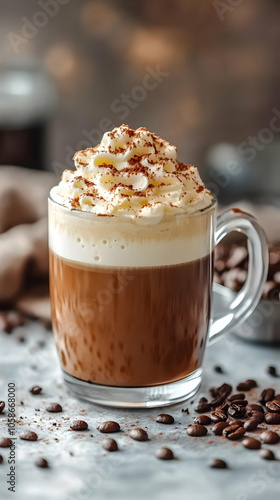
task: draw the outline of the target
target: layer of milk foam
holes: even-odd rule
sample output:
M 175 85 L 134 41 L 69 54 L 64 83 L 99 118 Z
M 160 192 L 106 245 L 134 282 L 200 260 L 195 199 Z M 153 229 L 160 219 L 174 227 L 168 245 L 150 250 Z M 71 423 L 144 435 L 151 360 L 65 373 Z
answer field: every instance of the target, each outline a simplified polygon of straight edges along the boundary
M 105 133 L 100 144 L 96 147 L 77 152 L 74 157 L 76 171 L 65 170 L 60 183 L 52 189 L 51 196 L 54 201 L 68 208 L 93 213 L 98 215 L 123 216 L 131 218 L 157 216 L 186 212 L 190 213 L 202 210 L 212 204 L 212 194 L 207 190 L 200 177 L 196 166 L 180 163 L 177 159 L 177 150 L 173 145 L 142 127 L 136 130 L 131 129 L 127 125 L 123 125 L 110 132 Z
M 211 253 L 213 249 L 213 243 L 215 206 L 205 211 L 189 216 L 181 215 L 156 218 L 152 221 L 141 223 L 116 217 L 103 217 L 78 211 L 72 211 L 49 200 L 49 245 L 51 250 L 59 256 L 75 263 L 89 266 L 124 267 L 148 267 L 174 265 L 191 262 L 204 257 Z

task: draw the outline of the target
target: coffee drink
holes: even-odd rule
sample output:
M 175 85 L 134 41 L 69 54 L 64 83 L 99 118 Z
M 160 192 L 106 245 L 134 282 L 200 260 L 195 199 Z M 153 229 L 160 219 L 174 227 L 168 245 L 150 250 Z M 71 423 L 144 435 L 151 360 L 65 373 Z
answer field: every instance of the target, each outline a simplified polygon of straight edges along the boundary
M 133 130 L 124 125 L 104 135 L 100 145 L 77 153 L 74 157 L 76 171 L 65 171 L 59 185 L 52 189 L 49 202 L 50 286 L 53 323 L 58 352 L 63 370 L 73 377 L 91 383 L 125 387 L 145 387 L 165 384 L 183 379 L 197 370 L 201 365 L 210 318 L 212 275 L 213 233 L 215 203 L 211 194 L 202 183 L 196 167 L 178 162 L 176 148 L 143 128 Z

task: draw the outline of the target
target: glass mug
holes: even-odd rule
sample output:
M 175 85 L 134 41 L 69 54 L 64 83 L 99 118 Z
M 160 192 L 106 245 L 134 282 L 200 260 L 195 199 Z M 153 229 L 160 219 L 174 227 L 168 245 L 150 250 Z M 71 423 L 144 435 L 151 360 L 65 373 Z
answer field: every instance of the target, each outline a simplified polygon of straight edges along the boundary
M 153 407 L 173 404 L 191 397 L 200 387 L 202 375 L 202 362 L 206 344 L 240 325 L 250 314 L 258 303 L 267 274 L 268 254 L 264 232 L 253 217 L 237 209 L 231 209 L 216 218 L 216 201 L 202 211 L 133 220 L 123 216 L 105 217 L 63 207 L 49 198 L 50 291 L 54 334 L 66 385 L 80 398 L 104 405 L 124 407 Z M 214 243 L 219 243 L 231 230 L 240 232 L 248 236 L 249 264 L 247 280 L 223 316 L 211 320 L 211 305 Z

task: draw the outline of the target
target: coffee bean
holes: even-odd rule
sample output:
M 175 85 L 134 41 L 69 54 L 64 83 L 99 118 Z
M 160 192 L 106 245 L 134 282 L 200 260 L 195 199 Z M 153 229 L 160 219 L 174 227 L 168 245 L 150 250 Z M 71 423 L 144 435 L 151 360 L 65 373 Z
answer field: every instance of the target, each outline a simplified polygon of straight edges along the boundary
M 273 399 L 275 399 L 279 401 L 280 401 L 280 394 L 276 394 Z
M 207 403 L 208 402 L 207 398 L 203 397 L 201 397 L 198 402 L 199 403 Z
M 228 404 L 226 402 L 222 403 L 218 408 L 217 406 L 216 410 L 221 411 L 225 413 L 227 413 L 229 406 L 229 404 Z
M 257 419 L 259 424 L 263 422 L 264 420 L 264 413 L 252 410 L 248 410 L 247 412 L 246 410 L 245 418 L 248 419 Z
M 232 404 L 236 405 L 243 406 L 245 407 L 248 406 L 248 401 L 244 399 L 240 399 L 242 400 L 234 400 L 230 406 L 234 405 Z
M 156 418 L 156 422 L 164 424 L 173 424 L 174 422 L 174 417 L 168 414 L 159 414 Z
M 7 315 L 4 313 L 0 313 L 0 330 L 4 331 L 6 333 L 11 333 L 12 331 L 12 325 L 8 320 Z
M 273 400 L 274 399 L 275 391 L 273 388 L 269 388 L 264 390 L 263 390 L 261 394 L 260 403 L 264 405 L 265 404 L 268 402 Z
M 228 398 L 228 401 L 232 402 L 238 400 L 244 400 L 245 398 L 245 394 L 243 393 L 238 393 L 233 395 Z
M 265 413 L 264 418 L 265 416 L 265 422 L 268 424 L 272 425 L 276 425 L 280 424 L 280 414 L 278 413 Z
M 256 387 L 256 382 L 252 380 L 247 380 L 247 381 L 239 383 L 237 386 L 237 390 L 244 392 L 250 391 L 253 387 Z
M 61 405 L 58 403 L 50 403 L 46 408 L 47 411 L 51 413 L 56 413 L 61 412 L 63 411 Z
M 232 403 L 228 410 L 228 413 L 231 417 L 236 418 L 241 418 L 245 415 L 246 411 L 245 406 L 233 403 Z
M 163 447 L 158 449 L 157 449 L 155 454 L 158 459 L 165 460 L 172 460 L 174 457 L 172 450 L 168 449 L 170 448 Z
M 207 428 L 202 425 L 198 424 L 192 424 L 194 425 L 189 425 L 189 427 L 187 429 L 187 433 L 189 436 L 198 437 L 204 436 L 208 433 Z
M 3 457 L 4 456 L 0 455 L 0 464 L 4 463 L 3 462 Z
M 227 426 L 228 428 L 228 423 L 222 421 L 217 423 L 213 426 L 212 430 L 215 435 L 220 436 L 222 435 L 223 431 Z
M 1 414 L 4 409 L 5 407 L 5 402 L 4 401 L 0 401 L 0 412 Z
M 269 411 L 275 413 L 279 413 L 280 415 L 280 401 L 278 400 L 273 400 L 266 403 L 266 407 Z
M 258 427 L 259 423 L 258 419 L 256 418 L 252 418 L 248 420 L 244 423 L 244 428 L 249 432 L 254 430 Z
M 106 438 L 102 440 L 101 445 L 105 450 L 110 451 L 117 451 L 118 449 L 118 445 L 116 441 L 114 439 L 110 438 Z
M 260 450 L 259 454 L 261 457 L 262 458 L 266 460 L 275 460 L 275 456 L 273 452 L 271 450 L 267 449 L 263 449 L 261 450 Z
M 140 428 L 134 428 L 129 432 L 129 436 L 133 439 L 137 441 L 147 441 L 148 439 L 148 435 L 146 431 L 144 429 Z
M 214 408 L 220 406 L 227 398 L 231 392 L 232 390 L 232 386 L 226 383 L 212 391 L 212 396 L 213 394 L 214 398 L 210 403 L 211 407 Z
M 42 389 L 40 386 L 35 386 L 31 387 L 30 391 L 33 395 L 37 395 L 41 393 Z
M 220 459 L 211 459 L 208 463 L 208 465 L 210 468 L 225 469 L 227 468 L 227 464 L 224 460 Z
M 102 433 L 111 433 L 118 432 L 120 431 L 120 427 L 118 423 L 114 421 L 105 421 L 104 423 L 100 424 L 97 428 L 98 431 Z
M 218 365 L 216 366 L 214 366 L 214 370 L 216 373 L 223 374 L 225 373 L 222 367 Z
M 270 430 L 265 430 L 260 436 L 261 441 L 266 444 L 277 444 L 280 440 L 280 439 L 279 435 L 275 432 Z
M 202 402 L 203 403 L 198 403 L 198 405 L 193 409 L 198 413 L 203 413 L 207 412 L 211 410 L 211 405 L 210 403 Z
M 13 443 L 11 439 L 7 438 L 0 438 L 0 447 L 2 448 L 6 448 L 12 446 Z
M 242 440 L 242 444 L 245 448 L 252 449 L 256 450 L 261 448 L 261 444 L 259 440 L 252 438 L 248 437 Z
M 257 380 L 252 379 L 248 379 L 245 381 L 251 385 L 251 388 L 254 388 L 258 386 L 257 382 L 255 381 Z
M 235 419 L 231 417 L 229 417 L 226 422 L 227 422 L 227 426 L 234 425 L 239 425 L 237 426 L 242 427 L 244 426 L 244 422 L 243 421 L 239 419 Z
M 233 425 L 226 427 L 223 431 L 223 435 L 227 438 L 231 440 L 237 440 L 241 439 L 244 435 L 246 431 L 244 428 L 237 425 Z
M 227 414 L 222 411 L 216 410 L 211 413 L 210 417 L 212 421 L 212 422 L 216 423 L 222 421 L 226 421 L 227 419 Z
M 278 377 L 277 368 L 274 366 L 269 366 L 267 369 L 267 371 L 270 375 L 274 377 Z
M 32 431 L 26 431 L 24 432 L 23 432 L 19 435 L 20 439 L 30 441 L 37 441 L 38 437 L 36 433 Z
M 247 410 L 256 411 L 264 413 L 264 410 L 262 406 L 258 404 L 247 404 L 246 409 Z
M 70 426 L 71 429 L 77 431 L 87 430 L 88 429 L 88 425 L 87 422 L 80 420 L 75 420 Z
M 35 463 L 38 467 L 43 468 L 48 468 L 49 466 L 48 461 L 46 459 L 42 458 L 38 458 Z
M 211 420 L 209 416 L 205 415 L 200 415 L 194 418 L 194 424 L 207 425 L 209 425 L 211 422 Z

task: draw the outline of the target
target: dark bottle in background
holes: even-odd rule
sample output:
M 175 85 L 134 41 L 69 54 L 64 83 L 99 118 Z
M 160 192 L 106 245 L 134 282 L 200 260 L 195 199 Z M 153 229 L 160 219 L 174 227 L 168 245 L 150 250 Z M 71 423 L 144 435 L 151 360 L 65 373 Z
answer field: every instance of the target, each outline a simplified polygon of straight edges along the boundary
M 0 165 L 14 165 L 44 170 L 46 157 L 45 144 L 47 126 L 54 113 L 56 104 L 56 93 L 54 85 L 40 63 L 32 59 L 15 59 L 0 65 Z

